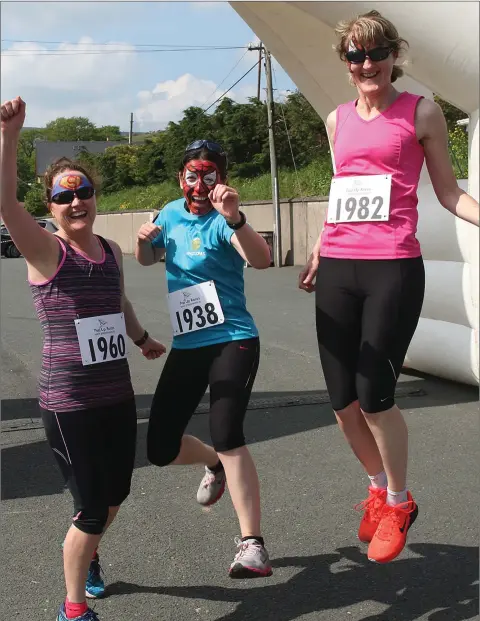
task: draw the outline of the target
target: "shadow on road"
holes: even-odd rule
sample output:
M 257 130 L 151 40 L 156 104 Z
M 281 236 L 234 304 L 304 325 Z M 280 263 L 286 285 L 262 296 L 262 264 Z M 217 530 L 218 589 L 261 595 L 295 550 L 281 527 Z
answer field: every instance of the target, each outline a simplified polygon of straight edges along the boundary
M 478 617 L 478 548 L 428 543 L 409 545 L 410 550 L 418 557 L 401 559 L 387 565 L 373 565 L 357 547 L 340 548 L 335 553 L 313 556 L 280 558 L 273 561 L 274 567 L 299 567 L 299 572 L 285 582 L 269 586 L 266 582 L 258 582 L 258 588 L 226 588 L 207 585 L 191 586 L 150 586 L 121 582 L 108 585 L 108 595 L 147 593 L 206 600 L 238 603 L 235 611 L 218 618 L 218 621 L 291 621 L 316 612 L 331 611 L 329 619 L 337 618 L 335 610 L 371 601 L 389 607 L 381 613 L 363 617 L 361 621 L 413 621 L 422 617 L 432 621 L 461 621 Z M 342 567 L 332 568 L 338 561 L 343 561 Z
M 335 424 L 335 419 L 325 391 L 253 393 L 251 402 L 260 404 L 259 409 L 250 409 L 247 413 L 245 428 L 248 443 L 252 444 L 316 429 Z M 2 500 L 48 495 L 61 493 L 64 487 L 54 459 L 45 440 L 3 447 L 1 454 Z M 473 387 L 461 385 L 432 378 L 421 378 L 413 381 L 404 381 L 397 387 L 402 396 L 399 400 L 399 406 L 406 411 L 424 407 L 438 407 L 478 401 L 478 391 Z M 188 431 L 206 442 L 210 442 L 207 415 L 197 415 L 192 418 Z M 138 430 L 136 469 L 150 465 L 146 456 L 146 424 L 139 424 Z M 265 406 L 265 401 L 296 405 L 308 402 L 309 397 L 315 404 L 296 408 L 293 416 L 291 407 L 283 407 L 279 405 Z M 147 407 L 151 400 L 151 395 L 142 395 L 136 398 L 139 407 Z M 34 423 L 41 429 L 41 420 Z M 2 416 L 5 405 L 5 400 L 2 404 Z

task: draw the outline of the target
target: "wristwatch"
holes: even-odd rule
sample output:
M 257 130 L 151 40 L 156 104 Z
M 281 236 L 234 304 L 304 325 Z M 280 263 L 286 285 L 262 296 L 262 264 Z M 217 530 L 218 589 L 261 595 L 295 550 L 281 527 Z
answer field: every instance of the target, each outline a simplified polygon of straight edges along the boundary
M 145 343 L 149 337 L 147 330 L 145 330 L 143 335 L 139 340 L 135 341 L 134 342 L 135 345 L 139 347 L 142 347 Z
M 237 223 L 229 223 L 227 220 L 227 224 L 231 229 L 235 230 L 238 230 L 244 226 L 246 222 L 246 218 L 245 214 L 241 211 L 239 211 L 240 218 L 241 218 L 239 222 Z

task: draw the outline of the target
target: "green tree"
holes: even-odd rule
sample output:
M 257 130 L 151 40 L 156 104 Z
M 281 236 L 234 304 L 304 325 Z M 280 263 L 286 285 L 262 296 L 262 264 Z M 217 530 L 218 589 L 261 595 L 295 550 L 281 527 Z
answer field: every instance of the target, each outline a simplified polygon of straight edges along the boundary
M 102 140 L 125 140 L 125 137 L 121 134 L 118 126 L 109 125 L 97 128 L 95 124 L 85 117 L 71 117 L 69 118 L 61 117 L 47 124 L 44 131 L 45 139 L 53 141 L 79 141 Z
M 45 200 L 43 189 L 40 183 L 36 183 L 28 189 L 25 195 L 24 202 L 26 210 L 30 212 L 33 216 L 38 217 L 46 215 L 48 211 Z

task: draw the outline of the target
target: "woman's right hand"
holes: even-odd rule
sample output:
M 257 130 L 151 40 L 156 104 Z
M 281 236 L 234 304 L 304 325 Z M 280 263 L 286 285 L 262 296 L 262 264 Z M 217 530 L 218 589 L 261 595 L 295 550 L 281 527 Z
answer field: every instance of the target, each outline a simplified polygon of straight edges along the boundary
M 137 241 L 140 243 L 152 243 L 161 232 L 162 228 L 158 226 L 151 222 L 147 222 L 141 226 L 137 234 Z
M 309 293 L 313 292 L 315 288 L 315 284 L 316 274 L 318 269 L 319 263 L 319 259 L 316 253 L 312 253 L 307 263 L 304 268 L 301 272 L 299 276 L 298 284 L 299 288 Z
M 22 128 L 25 120 L 26 106 L 25 102 L 19 97 L 15 98 L 15 99 L 4 102 L 1 107 L 1 130 L 3 135 L 18 135 Z

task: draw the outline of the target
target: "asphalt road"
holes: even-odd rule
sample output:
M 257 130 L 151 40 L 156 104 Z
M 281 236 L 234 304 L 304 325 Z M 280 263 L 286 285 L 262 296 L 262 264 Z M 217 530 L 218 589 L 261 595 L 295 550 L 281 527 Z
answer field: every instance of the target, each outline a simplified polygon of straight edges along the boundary
M 107 598 L 94 604 L 101 621 L 157 620 L 162 621 L 409 621 L 456 621 L 478 618 L 478 389 L 417 375 L 401 375 L 398 404 L 404 411 L 410 430 L 410 486 L 419 504 L 420 515 L 410 533 L 407 550 L 394 562 L 384 567 L 367 562 L 364 545 L 356 540 L 359 515 L 351 508 L 365 496 L 367 481 L 337 428 L 326 395 L 314 338 L 313 298 L 296 289 L 296 267 L 262 272 L 246 269 L 247 296 L 262 337 L 262 361 L 246 423 L 246 433 L 261 478 L 264 534 L 275 568 L 270 579 L 235 582 L 226 573 L 235 552 L 234 538 L 239 531 L 228 494 L 210 510 L 201 509 L 194 499 L 202 471 L 197 467 L 159 469 L 148 464 L 145 453 L 146 420 L 139 418 L 137 458 L 132 493 L 101 546 L 101 557 L 109 589 Z M 3 529 L 1 618 L 28 621 L 53 620 L 64 595 L 61 546 L 71 513 L 71 504 L 44 439 L 35 402 L 41 333 L 33 312 L 23 260 L 1 260 L 2 391 L 2 515 Z M 127 290 L 146 329 L 168 345 L 170 340 L 163 268 L 142 268 L 126 257 L 125 264 Z M 129 359 L 140 412 L 147 408 L 163 362 L 150 363 L 134 352 Z M 208 441 L 208 417 L 201 413 L 193 418 L 189 431 Z

